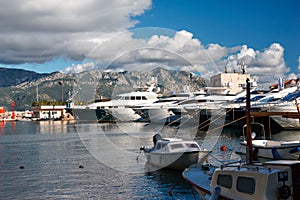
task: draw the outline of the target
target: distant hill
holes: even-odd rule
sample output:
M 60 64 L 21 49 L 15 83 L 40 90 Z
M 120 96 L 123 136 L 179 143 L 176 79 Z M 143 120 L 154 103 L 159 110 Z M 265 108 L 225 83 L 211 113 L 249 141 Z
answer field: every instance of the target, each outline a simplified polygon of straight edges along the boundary
M 183 71 L 169 70 L 158 68 L 148 72 L 137 72 L 133 71 L 117 72 L 106 72 L 99 70 L 92 70 L 74 74 L 66 74 L 58 72 L 47 74 L 40 74 L 35 72 L 23 70 L 0 68 L 0 77 L 1 81 L 0 94 L 0 107 L 4 106 L 6 110 L 11 110 L 11 103 L 16 102 L 15 110 L 31 110 L 32 102 L 42 102 L 51 105 L 54 103 L 61 104 L 65 102 L 73 94 L 77 92 L 77 94 L 72 101 L 77 104 L 86 104 L 97 101 L 102 98 L 111 98 L 118 94 L 128 92 L 134 90 L 134 88 L 144 86 L 153 82 L 156 82 L 160 89 L 160 93 L 164 95 L 169 95 L 177 92 L 198 91 L 205 86 L 205 80 L 188 72 Z
M 34 81 L 46 76 L 50 75 L 48 74 L 42 74 L 31 71 L 21 69 L 17 69 L 7 68 L 0 67 L 0 87 L 6 87 L 13 86 L 26 82 Z

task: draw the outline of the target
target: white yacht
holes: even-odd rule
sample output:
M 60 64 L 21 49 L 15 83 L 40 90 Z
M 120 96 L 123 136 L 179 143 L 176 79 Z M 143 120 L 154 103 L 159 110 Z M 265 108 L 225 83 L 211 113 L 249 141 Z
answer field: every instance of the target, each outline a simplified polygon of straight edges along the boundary
M 167 97 L 163 97 L 156 101 L 151 104 L 145 105 L 141 107 L 135 107 L 135 111 L 137 112 L 144 117 L 144 119 L 151 122 L 152 123 L 167 123 L 172 121 L 176 119 L 176 115 L 180 116 L 182 111 L 178 105 L 181 102 L 192 97 L 200 95 L 204 95 L 203 92 L 180 92 L 182 93 L 177 93 L 169 96 Z
M 282 115 L 275 115 L 271 116 L 272 119 L 279 125 L 283 128 L 286 129 L 298 129 L 300 128 L 300 124 L 299 117 L 295 116 L 295 117 L 288 117 L 283 116 L 284 112 L 288 115 L 290 113 L 300 113 L 299 105 L 300 101 L 300 91 L 298 91 L 294 89 L 294 92 L 291 92 L 282 98 L 276 101 L 272 101 L 272 102 L 254 105 L 252 106 L 258 108 L 262 111 L 275 112 L 282 113 Z
M 142 117 L 134 111 L 132 107 L 140 106 L 146 104 L 152 103 L 158 100 L 157 95 L 156 93 L 148 91 L 144 92 L 140 92 L 138 91 L 136 92 L 127 93 L 119 95 L 114 99 L 99 106 L 101 110 L 102 109 L 106 110 L 119 121 L 133 121 L 137 120 Z
M 254 103 L 250 106 L 256 110 L 271 112 L 286 113 L 287 115 L 290 113 L 300 113 L 299 107 L 300 91 L 300 83 L 298 79 L 291 79 L 285 81 L 279 80 L 277 84 L 270 86 L 270 92 L 265 97 Z M 285 129 L 300 129 L 299 117 L 296 116 L 292 118 L 281 115 L 272 115 L 271 118 L 280 126 Z M 279 86 L 281 81 L 283 86 Z
M 146 104 L 150 104 L 158 100 L 158 94 L 154 92 L 155 84 L 153 84 L 149 87 L 145 88 L 147 87 L 138 88 L 133 92 L 121 94 L 118 95 L 114 98 L 110 100 L 93 103 L 86 106 L 75 106 L 72 108 L 75 119 L 80 120 L 88 120 L 109 121 L 133 121 L 142 117 L 132 109 L 135 106 L 140 106 Z

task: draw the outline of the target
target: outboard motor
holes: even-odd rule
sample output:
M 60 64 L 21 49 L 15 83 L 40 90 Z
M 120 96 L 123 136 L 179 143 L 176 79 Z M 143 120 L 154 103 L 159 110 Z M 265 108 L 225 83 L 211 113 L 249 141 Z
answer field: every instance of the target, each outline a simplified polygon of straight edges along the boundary
M 162 139 L 162 138 L 160 134 L 155 134 L 153 137 L 153 141 L 155 147 L 157 141 Z

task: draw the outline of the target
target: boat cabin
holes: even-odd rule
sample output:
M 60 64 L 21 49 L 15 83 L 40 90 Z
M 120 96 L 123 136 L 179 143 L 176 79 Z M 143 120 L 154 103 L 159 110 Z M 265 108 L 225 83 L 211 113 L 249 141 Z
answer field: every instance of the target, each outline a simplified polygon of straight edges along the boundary
M 94 104 L 99 106 L 96 107 L 99 109 L 120 108 L 125 108 L 138 105 L 142 105 L 152 103 L 158 100 L 157 95 L 156 93 L 150 92 L 130 92 L 132 93 L 127 93 L 118 95 L 110 101 L 104 102 L 100 103 L 102 104 L 96 104 L 98 103 Z
M 167 152 L 183 152 L 188 150 L 189 151 L 199 151 L 200 149 L 199 145 L 194 141 L 182 141 L 181 139 L 171 138 L 163 138 L 165 139 L 158 140 L 155 145 L 154 150 L 162 151 Z
M 232 199 L 278 199 L 279 196 L 282 199 L 300 199 L 300 189 L 299 191 L 300 181 L 299 177 L 300 175 L 300 161 L 277 161 L 275 162 L 268 162 L 263 166 L 253 166 L 233 167 L 219 168 L 214 171 L 211 183 L 212 188 L 215 188 L 217 186 L 221 187 L 221 196 L 229 196 L 234 198 Z
M 266 139 L 265 135 L 265 132 L 264 125 L 260 123 L 254 122 L 252 122 L 251 125 L 251 134 L 252 140 L 264 140 Z M 243 140 L 246 141 L 247 139 L 247 125 L 246 123 L 243 127 Z

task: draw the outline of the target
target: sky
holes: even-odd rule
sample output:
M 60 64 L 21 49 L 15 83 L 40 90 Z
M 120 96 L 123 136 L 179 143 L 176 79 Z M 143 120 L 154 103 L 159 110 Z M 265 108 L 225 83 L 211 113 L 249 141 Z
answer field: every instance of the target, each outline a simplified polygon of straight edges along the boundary
M 241 62 L 245 61 L 248 72 L 252 74 L 262 82 L 273 82 L 280 76 L 287 78 L 297 78 L 300 67 L 300 3 L 296 0 L 263 0 L 240 1 L 234 0 L 225 1 L 219 0 L 108 0 L 88 0 L 84 1 L 70 0 L 0 0 L 0 67 L 24 69 L 44 73 L 59 71 L 67 73 L 78 72 L 95 68 L 122 70 L 148 70 L 158 66 L 192 71 L 207 77 L 222 70 L 226 67 L 231 70 L 238 69 Z

